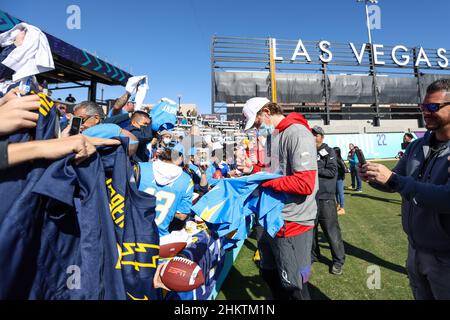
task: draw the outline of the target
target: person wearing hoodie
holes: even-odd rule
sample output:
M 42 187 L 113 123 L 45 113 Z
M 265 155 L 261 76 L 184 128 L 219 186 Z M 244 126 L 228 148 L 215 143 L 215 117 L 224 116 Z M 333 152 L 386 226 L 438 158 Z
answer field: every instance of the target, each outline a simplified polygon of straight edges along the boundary
M 140 190 L 156 197 L 156 215 L 155 222 L 158 227 L 160 237 L 167 235 L 171 232 L 171 224 L 174 219 L 183 221 L 187 218 L 191 211 L 194 184 L 190 176 L 182 170 L 183 158 L 183 153 L 179 145 L 171 144 L 163 148 L 156 161 L 152 162 L 139 162 L 137 170 L 137 174 L 139 189 Z
M 325 133 L 323 129 L 319 126 L 314 126 L 312 132 L 316 139 L 319 185 L 319 190 L 317 194 L 318 212 L 316 222 L 316 228 L 313 230 L 315 235 L 313 244 L 312 257 L 314 261 L 320 260 L 320 249 L 318 243 L 318 228 L 319 224 L 330 246 L 332 257 L 332 264 L 329 271 L 333 274 L 340 275 L 343 273 L 342 268 L 345 261 L 345 255 L 343 242 L 337 214 L 335 198 L 336 196 L 336 186 L 338 174 L 338 165 L 335 151 L 323 142 Z
M 270 165 L 274 173 L 282 173 L 282 177 L 264 182 L 261 186 L 285 194 L 284 206 L 281 212 L 284 221 L 284 225 L 273 238 L 265 231 L 258 233 L 258 247 L 260 254 L 260 274 L 271 290 L 274 299 L 284 299 L 297 300 L 310 299 L 309 291 L 307 286 L 311 270 L 311 252 L 313 237 L 313 230 L 317 212 L 317 205 L 315 199 L 318 188 L 317 165 L 317 154 L 313 136 L 306 119 L 300 114 L 294 112 L 284 117 L 281 107 L 265 98 L 256 97 L 247 101 L 242 110 L 247 121 L 245 131 L 255 127 L 261 135 L 266 135 L 271 144 Z M 262 169 L 249 163 L 249 168 L 254 173 Z

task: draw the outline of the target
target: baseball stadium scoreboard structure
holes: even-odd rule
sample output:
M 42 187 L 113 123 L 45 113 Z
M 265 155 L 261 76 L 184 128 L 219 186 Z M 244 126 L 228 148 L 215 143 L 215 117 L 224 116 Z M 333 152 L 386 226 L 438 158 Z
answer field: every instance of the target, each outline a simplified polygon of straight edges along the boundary
M 436 79 L 450 77 L 450 50 L 445 48 L 430 49 L 418 46 L 372 44 L 366 43 L 359 44 L 351 42 L 346 43 L 323 40 L 314 41 L 298 39 L 292 40 L 269 38 L 251 38 L 216 36 L 212 38 L 211 54 L 212 113 L 227 114 L 228 119 L 242 119 L 242 105 L 253 96 L 266 97 L 282 105 L 286 113 L 293 111 L 302 112 L 308 119 L 323 119 L 325 125 L 329 125 L 331 120 L 373 119 L 374 126 L 380 126 L 380 119 L 417 119 L 419 128 L 424 126 L 423 117 L 418 106 L 424 97 L 427 86 Z

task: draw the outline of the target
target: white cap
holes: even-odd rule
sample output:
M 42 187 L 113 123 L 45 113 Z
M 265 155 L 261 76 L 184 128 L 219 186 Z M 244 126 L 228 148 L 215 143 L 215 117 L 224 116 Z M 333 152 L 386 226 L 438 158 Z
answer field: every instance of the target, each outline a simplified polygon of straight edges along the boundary
M 247 130 L 251 128 L 254 124 L 256 117 L 257 113 L 268 103 L 271 101 L 266 98 L 256 97 L 248 100 L 245 104 L 243 108 L 243 113 L 247 121 L 246 125 L 244 130 Z

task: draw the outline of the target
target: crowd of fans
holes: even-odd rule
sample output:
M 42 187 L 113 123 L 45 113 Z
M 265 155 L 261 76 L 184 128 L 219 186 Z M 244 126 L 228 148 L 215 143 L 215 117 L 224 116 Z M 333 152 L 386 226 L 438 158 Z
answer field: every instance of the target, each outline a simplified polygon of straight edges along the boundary
M 183 226 L 183 221 L 190 216 L 190 206 L 210 190 L 221 178 L 237 178 L 264 170 L 267 166 L 268 153 L 271 143 L 271 132 L 266 129 L 247 131 L 236 129 L 231 134 L 231 139 L 225 139 L 230 133 L 213 128 L 201 121 L 201 117 L 190 122 L 188 128 L 179 120 L 172 129 L 152 130 L 152 118 L 147 110 L 134 110 L 134 104 L 128 101 L 130 94 L 126 93 L 115 101 L 112 108 L 106 113 L 103 107 L 92 101 L 85 101 L 72 105 L 70 111 L 67 104 L 57 100 L 53 106 L 57 111 L 59 127 L 56 139 L 15 143 L 3 142 L 1 170 L 35 159 L 59 159 L 74 152 L 76 162 L 80 163 L 96 152 L 96 147 L 103 145 L 118 145 L 117 137 L 125 137 L 129 139 L 128 151 L 131 162 L 141 164 L 142 170 L 151 170 L 157 182 L 142 187 L 144 191 L 154 187 L 158 189 L 176 181 L 181 181 L 178 190 L 187 190 L 192 182 L 193 187 L 189 194 L 175 193 L 177 198 L 186 199 L 184 204 L 180 204 L 166 223 L 159 221 L 160 237 Z M 343 246 L 336 214 L 336 209 L 343 210 L 343 200 L 339 201 L 341 208 L 336 208 L 335 202 L 336 194 L 341 195 L 337 190 L 338 165 L 335 158 L 329 156 L 318 160 L 320 185 L 319 193 L 327 196 L 317 198 L 319 203 L 326 202 L 327 206 L 324 221 L 318 215 L 312 227 L 320 224 L 332 244 L 336 243 L 337 260 L 333 262 L 332 273 L 341 274 L 344 260 Z M 22 92 L 15 87 L 2 97 L 0 103 L 0 133 L 4 138 L 26 129 L 30 130 L 37 127 L 39 116 L 37 112 L 41 106 L 42 95 Z M 319 126 L 306 133 L 315 135 L 318 154 L 325 148 L 333 156 L 335 151 L 323 143 L 324 131 Z M 141 163 L 152 163 L 149 169 Z M 327 220 L 331 217 L 333 221 L 331 228 Z M 79 118 L 79 128 L 75 125 Z M 310 252 L 315 253 L 318 247 Z
M 153 170 L 157 182 L 153 187 L 163 186 L 178 179 L 182 170 L 186 177 L 179 188 L 185 191 L 193 181 L 193 187 L 189 197 L 196 201 L 213 188 L 218 179 L 240 177 L 258 172 L 267 168 L 270 149 L 272 131 L 266 128 L 247 131 L 239 129 L 232 132 L 232 141 L 225 141 L 228 133 L 210 127 L 199 118 L 191 121 L 186 129 L 186 122 L 178 121 L 171 130 L 163 129 L 156 131 L 152 130 L 152 120 L 148 110 L 134 110 L 134 103 L 128 101 L 130 94 L 126 93 L 115 101 L 107 116 L 103 107 L 92 101 L 84 101 L 73 106 L 70 113 L 66 104 L 57 100 L 55 106 L 58 112 L 60 131 L 58 139 L 8 144 L 4 143 L 3 148 L 8 148 L 3 154 L 2 170 L 25 161 L 41 158 L 57 159 L 74 152 L 78 163 L 95 153 L 96 147 L 102 145 L 113 145 L 119 142 L 112 138 L 122 136 L 131 139 L 128 148 L 130 160 L 135 163 L 153 163 L 149 170 Z M 354 151 L 359 148 L 351 144 L 347 159 L 350 165 L 350 170 L 343 159 L 339 148 L 331 148 L 323 142 L 325 133 L 321 127 L 316 126 L 308 131 L 315 140 L 315 144 L 318 178 L 317 193 L 312 193 L 317 203 L 317 213 L 313 219 L 314 237 L 311 248 L 311 262 L 322 261 L 318 244 L 318 230 L 319 224 L 330 245 L 333 259 L 330 272 L 337 275 L 341 274 L 345 260 L 344 247 L 337 215 L 345 214 L 344 203 L 344 181 L 346 172 L 352 174 L 352 189 L 361 193 L 361 180 L 357 173 L 358 159 Z M 17 87 L 2 97 L 0 109 L 0 133 L 4 136 L 25 129 L 36 128 L 38 116 L 35 112 L 40 106 L 40 98 L 37 94 L 22 95 Z M 167 224 L 159 224 L 161 237 L 183 226 L 183 222 L 190 214 L 191 201 L 179 207 Z M 80 119 L 79 132 L 72 132 L 74 119 Z M 255 255 L 255 261 L 261 261 L 258 251 Z M 280 297 L 277 292 L 274 288 L 274 297 Z M 306 297 L 304 293 L 297 297 Z M 180 198 L 187 198 L 181 193 Z
M 148 110 L 134 110 L 134 104 L 128 100 L 130 94 L 126 93 L 117 99 L 107 116 L 103 107 L 92 101 L 84 101 L 73 106 L 70 113 L 65 103 L 56 101 L 55 106 L 58 112 L 59 132 L 57 139 L 11 143 L 4 140 L 1 144 L 1 170 L 35 159 L 58 159 L 73 153 L 78 164 L 96 152 L 96 147 L 103 145 L 116 145 L 120 142 L 112 138 L 123 136 L 129 138 L 130 142 L 128 149 L 130 160 L 135 163 L 152 163 L 151 167 L 144 170 L 153 170 L 156 181 L 153 186 L 165 186 L 179 179 L 181 171 L 185 178 L 178 190 L 186 190 L 193 181 L 193 187 L 187 198 L 185 194 L 177 194 L 181 199 L 189 199 L 183 205 L 179 205 L 170 220 L 159 224 L 161 237 L 183 227 L 183 222 L 190 216 L 190 206 L 196 201 L 213 188 L 218 179 L 240 177 L 253 174 L 267 168 L 269 153 L 274 135 L 273 128 L 260 124 L 256 131 L 235 130 L 232 134 L 232 141 L 224 141 L 228 133 L 210 127 L 199 119 L 192 120 L 186 130 L 186 122 L 178 121 L 171 130 L 164 129 L 152 131 L 152 120 Z M 310 249 L 312 261 L 300 263 L 305 265 L 322 260 L 318 244 L 318 227 L 320 226 L 326 239 L 329 243 L 332 255 L 331 274 L 342 275 L 345 259 L 344 245 L 337 216 L 345 214 L 344 182 L 346 173 L 350 173 L 352 185 L 347 188 L 362 193 L 361 179 L 358 173 L 358 158 L 355 151 L 360 148 L 350 143 L 347 159 L 350 167 L 345 162 L 338 147 L 332 148 L 324 143 L 325 131 L 318 125 L 307 131 L 314 138 L 317 157 L 315 166 L 318 176 L 317 190 L 310 189 L 307 193 L 317 201 L 312 227 L 314 232 Z M 25 94 L 17 88 L 13 88 L 0 99 L 0 135 L 6 137 L 24 130 L 36 128 L 39 117 L 36 112 L 41 106 L 40 97 L 36 94 Z M 255 253 L 255 260 L 260 262 L 262 276 L 270 286 L 274 297 L 281 298 L 303 299 L 308 297 L 304 287 L 299 288 L 300 294 L 288 296 L 280 294 L 282 287 L 274 284 L 274 274 L 268 276 L 264 268 L 267 263 L 262 261 L 267 254 L 259 251 Z M 79 132 L 72 132 L 74 119 L 80 119 Z M 281 109 L 277 106 L 268 108 L 265 103 L 258 112 L 267 108 L 278 113 Z M 405 134 L 404 149 L 410 142 L 410 134 Z M 157 278 L 155 285 L 165 287 Z M 263 245 L 258 248 L 263 252 L 268 250 Z M 143 191 L 152 186 L 146 185 Z M 263 236 L 259 242 L 264 243 Z
M 12 85 L 0 97 L 0 171 L 3 175 L 9 168 L 40 159 L 56 160 L 72 154 L 76 165 L 82 165 L 85 160 L 96 153 L 97 147 L 119 145 L 118 137 L 129 139 L 128 150 L 129 161 L 140 167 L 141 178 L 139 189 L 166 201 L 158 204 L 156 222 L 160 238 L 183 227 L 185 220 L 190 217 L 192 204 L 210 191 L 220 179 L 242 177 L 270 169 L 282 176 L 262 183 L 262 187 L 287 195 L 282 209 L 283 225 L 273 238 L 260 228 L 258 235 L 258 259 L 262 277 L 270 287 L 273 297 L 280 299 L 309 299 L 308 282 L 312 263 L 321 259 L 318 243 L 318 225 L 322 229 L 332 253 L 331 273 L 338 275 L 343 273 L 345 253 L 338 216 L 344 214 L 344 182 L 347 171 L 351 174 L 351 189 L 362 193 L 362 179 L 384 191 L 400 192 L 408 204 L 404 216 L 416 211 L 423 216 L 429 206 L 436 214 L 435 225 L 442 217 L 436 210 L 448 213 L 448 184 L 442 184 L 442 173 L 436 173 L 436 167 L 448 174 L 448 164 L 439 158 L 444 151 L 448 153 L 449 124 L 448 109 L 449 81 L 441 81 L 430 86 L 423 109 L 430 131 L 430 143 L 424 145 L 430 150 L 432 161 L 421 158 L 409 165 L 408 159 L 422 155 L 422 149 L 412 154 L 411 147 L 419 148 L 417 143 L 411 143 L 411 135 L 405 134 L 404 147 L 408 150 L 393 173 L 382 165 L 359 163 L 358 147 L 350 143 L 348 157 L 349 169 L 345 163 L 339 148 L 333 148 L 324 143 L 325 131 L 319 125 L 311 128 L 303 115 L 294 112 L 285 116 L 281 107 L 265 98 L 253 98 L 246 102 L 243 111 L 246 121 L 245 130 L 236 130 L 229 134 L 205 125 L 197 114 L 177 114 L 183 119 L 169 128 L 162 126 L 154 129 L 151 113 L 145 109 L 136 110 L 129 91 L 117 99 L 110 110 L 106 110 L 94 101 L 84 101 L 67 108 L 77 101 L 70 95 L 64 100 L 53 103 L 43 92 L 44 86 L 32 78 L 29 90 Z M 433 241 L 425 240 L 427 227 L 412 219 L 407 226 L 410 243 L 409 271 L 412 287 L 416 298 L 448 297 L 448 267 L 430 258 L 428 249 L 434 242 L 440 245 L 433 254 L 449 260 L 445 247 L 448 242 L 448 220 L 437 226 Z M 53 108 L 57 108 L 58 115 L 54 138 L 37 140 L 33 139 L 42 116 Z M 432 266 L 442 271 L 442 279 L 427 278 L 428 271 L 419 268 L 419 264 Z M 10 79 L 13 72 L 3 65 L 0 69 L 0 83 Z M 2 49 L 3 55 L 22 44 L 23 36 L 20 32 L 11 48 Z M 154 286 L 166 288 L 159 277 L 160 265 L 156 273 Z M 439 197 L 442 202 L 431 203 L 423 194 Z M 415 171 L 421 162 L 423 174 L 417 176 Z M 414 238 L 413 234 L 420 234 L 425 237 Z

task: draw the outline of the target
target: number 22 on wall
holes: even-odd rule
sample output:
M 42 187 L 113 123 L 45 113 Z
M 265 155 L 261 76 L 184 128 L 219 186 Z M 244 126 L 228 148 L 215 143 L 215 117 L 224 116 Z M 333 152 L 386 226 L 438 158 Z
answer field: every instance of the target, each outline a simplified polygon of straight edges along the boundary
M 386 143 L 386 135 L 384 134 L 377 134 L 378 144 L 378 146 L 384 146 L 388 145 Z

